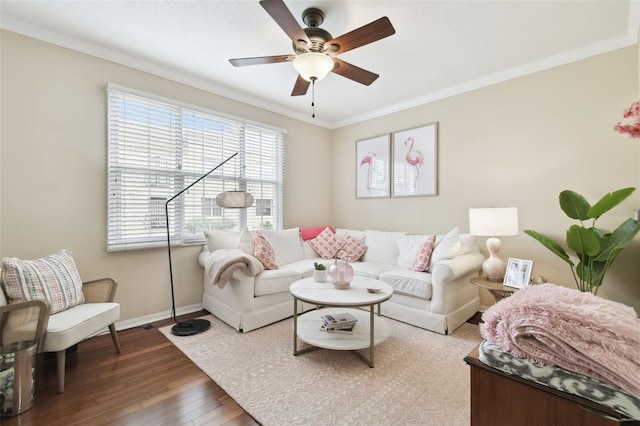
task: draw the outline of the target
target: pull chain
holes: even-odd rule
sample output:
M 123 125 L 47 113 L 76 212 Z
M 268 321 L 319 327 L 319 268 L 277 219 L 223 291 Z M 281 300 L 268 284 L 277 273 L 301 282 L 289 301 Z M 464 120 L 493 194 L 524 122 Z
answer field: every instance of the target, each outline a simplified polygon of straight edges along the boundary
M 315 118 L 315 84 L 316 78 L 312 78 L 311 80 L 312 84 L 312 104 L 311 102 L 312 110 L 312 118 Z

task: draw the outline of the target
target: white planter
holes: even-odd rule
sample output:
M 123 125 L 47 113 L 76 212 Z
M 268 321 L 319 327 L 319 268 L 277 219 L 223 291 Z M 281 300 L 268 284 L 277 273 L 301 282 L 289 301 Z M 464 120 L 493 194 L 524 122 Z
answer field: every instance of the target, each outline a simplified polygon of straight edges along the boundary
M 317 282 L 326 282 L 327 280 L 327 270 L 314 270 L 314 280 Z

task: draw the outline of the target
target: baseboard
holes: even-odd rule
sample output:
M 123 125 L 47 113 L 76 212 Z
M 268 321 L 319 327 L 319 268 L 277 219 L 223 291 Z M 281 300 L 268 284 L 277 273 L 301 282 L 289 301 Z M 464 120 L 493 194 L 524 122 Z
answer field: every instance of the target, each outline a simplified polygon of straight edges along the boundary
M 159 321 L 171 318 L 171 310 L 169 310 L 127 320 L 115 322 L 115 326 L 118 331 L 141 326 L 157 321 Z M 181 307 L 176 309 L 176 315 L 182 315 L 196 312 L 203 309 L 202 303 Z

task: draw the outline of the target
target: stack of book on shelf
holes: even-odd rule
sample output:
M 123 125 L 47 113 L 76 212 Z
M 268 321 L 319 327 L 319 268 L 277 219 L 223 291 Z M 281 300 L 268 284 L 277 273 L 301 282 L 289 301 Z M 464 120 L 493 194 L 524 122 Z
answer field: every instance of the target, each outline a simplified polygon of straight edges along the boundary
M 321 316 L 323 323 L 320 330 L 329 332 L 342 333 L 351 333 L 353 330 L 357 321 L 357 318 L 349 312 L 345 312 L 343 313 L 339 313 L 324 315 Z

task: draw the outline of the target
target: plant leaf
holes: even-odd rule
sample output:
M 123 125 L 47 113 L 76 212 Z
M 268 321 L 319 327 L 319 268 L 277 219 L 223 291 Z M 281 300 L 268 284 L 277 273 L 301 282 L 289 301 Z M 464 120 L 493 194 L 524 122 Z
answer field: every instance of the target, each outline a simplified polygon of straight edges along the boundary
M 576 192 L 569 190 L 565 190 L 560 193 L 559 198 L 560 207 L 568 217 L 578 220 L 587 220 L 591 218 L 588 213 L 591 208 L 591 206 L 584 197 Z
M 599 261 L 605 261 L 608 259 L 612 261 L 617 255 L 635 236 L 640 230 L 640 222 L 632 219 L 628 218 L 611 234 L 608 236 L 610 242 L 594 260 Z
M 636 190 L 632 187 L 629 187 L 618 190 L 609 193 L 604 196 L 595 204 L 589 209 L 588 214 L 590 218 L 597 219 L 603 214 L 615 207 L 632 194 Z
M 600 240 L 596 232 L 590 228 L 586 228 L 576 225 L 572 225 L 567 231 L 566 236 L 567 246 L 578 254 L 582 254 L 590 256 L 597 256 L 600 252 Z
M 573 267 L 574 264 L 569 257 L 562 247 L 557 243 L 549 238 L 535 231 L 531 230 L 525 230 L 524 232 L 532 237 L 538 241 L 547 248 L 563 260 Z

